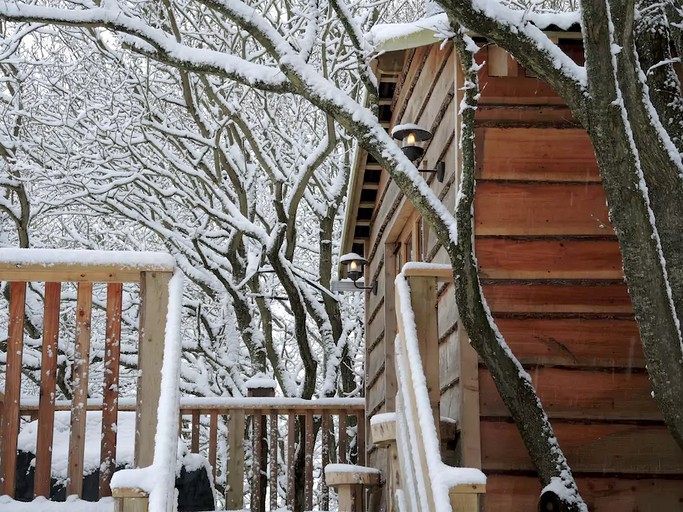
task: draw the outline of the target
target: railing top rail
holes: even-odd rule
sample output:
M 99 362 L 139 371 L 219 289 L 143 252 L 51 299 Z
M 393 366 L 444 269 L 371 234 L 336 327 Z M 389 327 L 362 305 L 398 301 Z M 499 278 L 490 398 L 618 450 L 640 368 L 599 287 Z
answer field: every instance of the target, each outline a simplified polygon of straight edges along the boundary
M 336 398 L 306 399 L 282 397 L 216 397 L 212 398 L 192 397 L 181 397 L 180 402 L 180 409 L 183 414 L 195 411 L 218 412 L 232 410 L 253 410 L 286 411 L 290 410 L 307 411 L 333 410 L 362 411 L 366 408 L 364 398 Z M 20 407 L 23 414 L 38 410 L 39 402 L 38 397 L 22 397 Z M 121 398 L 118 402 L 118 410 L 123 411 L 134 411 L 136 406 L 136 398 Z M 86 409 L 90 411 L 102 410 L 102 399 L 91 399 L 87 400 Z M 55 410 L 71 410 L 71 401 L 58 399 L 55 403 Z
M 76 282 L 80 281 L 97 282 L 140 282 L 140 272 L 174 272 L 175 264 L 173 257 L 167 253 L 155 252 L 73 250 L 51 249 L 24 249 L 6 248 L 0 250 L 0 281 L 35 281 Z
M 407 262 L 403 267 L 401 272 L 406 278 L 411 277 L 434 277 L 440 281 L 451 282 L 453 279 L 453 271 L 451 266 L 447 264 L 438 264 L 419 262 Z

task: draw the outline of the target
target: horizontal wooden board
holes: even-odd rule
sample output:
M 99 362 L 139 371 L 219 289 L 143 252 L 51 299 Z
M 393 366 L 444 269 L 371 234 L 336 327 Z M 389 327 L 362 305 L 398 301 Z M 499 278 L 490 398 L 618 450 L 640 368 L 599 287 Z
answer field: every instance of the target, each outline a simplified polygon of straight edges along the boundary
M 488 77 L 488 68 L 485 62 L 488 58 L 488 47 L 482 47 L 476 55 L 476 61 L 484 65 L 479 72 L 479 84 L 481 92 L 479 104 L 565 104 L 562 100 L 549 85 L 537 78 L 527 77 L 523 68 L 518 65 L 517 76 L 493 77 Z
M 683 510 L 683 481 L 676 479 L 642 479 L 588 478 L 578 477 L 577 481 L 580 492 L 591 512 L 659 512 Z M 488 512 L 528 512 L 536 510 L 541 488 L 539 480 L 534 477 L 488 474 L 486 492 L 483 499 L 483 511 Z
M 478 238 L 475 243 L 481 278 L 519 279 L 623 279 L 622 261 L 619 247 L 617 240 L 559 240 L 492 238 Z
M 536 367 L 529 370 L 533 383 L 547 413 L 551 418 L 617 420 L 645 420 L 662 421 L 656 402 L 650 397 L 651 389 L 648 377 L 644 372 L 632 373 L 621 371 L 597 370 L 589 371 L 570 369 Z M 483 367 L 479 369 L 480 399 L 481 416 L 509 416 L 508 410 L 501 400 L 489 371 Z
M 553 428 L 560 445 L 573 471 L 578 472 L 612 474 L 624 473 L 633 474 L 663 474 L 680 475 L 683 471 L 683 451 L 678 447 L 665 426 L 642 426 L 630 424 L 577 424 L 552 421 Z M 517 428 L 513 423 L 481 421 L 482 466 L 484 471 L 534 470 Z
M 595 183 L 587 184 L 508 183 L 490 182 L 478 182 L 476 191 L 475 206 L 475 235 L 600 235 L 605 236 L 614 234 L 609 222 L 605 196 L 601 184 Z
M 644 359 L 636 321 L 627 319 L 588 319 L 582 318 L 560 319 L 499 319 L 495 322 L 514 353 L 524 364 L 538 364 L 576 366 L 612 366 L 624 368 L 644 368 Z
M 628 314 L 632 313 L 631 302 L 625 284 L 609 284 L 605 285 L 587 284 L 565 285 L 531 284 L 495 284 L 484 284 L 484 294 L 492 311 L 496 313 L 597 313 Z
M 569 108 L 563 105 L 548 106 L 544 105 L 527 106 L 511 105 L 492 105 L 480 104 L 475 114 L 475 123 L 479 126 L 505 125 L 509 126 L 518 125 L 533 125 L 537 126 L 541 125 L 558 126 L 578 126 Z
M 586 132 L 582 129 L 524 128 L 484 128 L 482 134 L 483 140 L 478 140 L 477 144 L 483 154 L 477 165 L 477 177 L 489 179 L 556 181 L 591 182 L 600 182 L 599 170 L 593 148 Z

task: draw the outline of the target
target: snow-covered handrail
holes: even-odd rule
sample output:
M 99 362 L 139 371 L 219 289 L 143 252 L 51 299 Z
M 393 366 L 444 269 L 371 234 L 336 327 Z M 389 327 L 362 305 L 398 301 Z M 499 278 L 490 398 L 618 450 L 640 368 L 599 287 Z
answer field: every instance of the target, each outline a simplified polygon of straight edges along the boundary
M 478 510 L 476 494 L 484 492 L 486 477 L 480 470 L 472 468 L 455 468 L 442 463 L 438 437 L 420 353 L 416 324 L 411 299 L 410 285 L 407 277 L 402 273 L 396 277 L 396 308 L 398 333 L 395 344 L 397 373 L 399 385 L 396 412 L 396 439 L 401 469 L 402 487 L 399 493 L 407 511 L 449 512 L 453 510 L 453 504 L 464 498 L 464 490 L 475 495 L 469 497 L 473 504 L 472 510 Z M 420 268 L 419 277 L 427 277 L 426 269 Z M 434 269 L 440 271 L 431 277 L 441 277 L 441 269 Z M 409 266 L 408 273 L 416 270 Z
M 156 252 L 109 251 L 52 249 L 32 249 L 2 248 L 0 252 L 0 275 L 3 281 L 17 280 L 22 281 L 85 282 L 140 282 L 141 271 L 173 272 L 175 268 L 175 261 L 171 254 Z

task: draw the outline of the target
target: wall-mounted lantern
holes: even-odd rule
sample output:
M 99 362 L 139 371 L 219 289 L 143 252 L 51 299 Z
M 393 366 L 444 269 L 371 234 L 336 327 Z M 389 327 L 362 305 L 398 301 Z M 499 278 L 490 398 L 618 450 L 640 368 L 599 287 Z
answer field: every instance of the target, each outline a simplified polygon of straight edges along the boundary
M 346 269 L 347 277 L 353 281 L 355 288 L 362 290 L 370 290 L 373 294 L 377 295 L 377 280 L 373 281 L 370 286 L 359 286 L 356 282 L 364 276 L 364 269 L 368 262 L 366 259 L 355 253 L 347 253 L 340 257 L 339 261 Z
M 404 124 L 395 126 L 392 130 L 392 137 L 401 141 L 401 150 L 411 162 L 414 162 L 423 156 L 425 151 L 423 143 L 432 139 L 432 132 L 422 128 L 415 124 Z M 443 182 L 445 175 L 445 163 L 442 161 L 437 163 L 435 169 L 418 169 L 421 172 L 435 173 L 438 181 Z

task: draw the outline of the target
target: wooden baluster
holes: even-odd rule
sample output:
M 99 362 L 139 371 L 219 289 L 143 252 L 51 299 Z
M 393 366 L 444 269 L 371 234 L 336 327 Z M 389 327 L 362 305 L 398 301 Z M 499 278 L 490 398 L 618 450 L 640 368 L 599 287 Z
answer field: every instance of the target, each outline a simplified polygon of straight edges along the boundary
M 69 448 L 69 463 L 67 489 L 67 495 L 77 495 L 82 498 L 83 474 L 88 387 L 92 302 L 92 282 L 79 282 L 77 296 L 76 338 L 73 369 L 72 373 L 74 385 L 71 412 L 71 424 Z
M 50 497 L 50 487 L 54 418 L 59 326 L 61 283 L 50 282 L 45 284 L 45 295 L 43 329 L 40 391 L 38 417 L 38 429 L 34 486 L 34 496 Z
M 365 418 L 363 413 L 357 413 L 357 450 L 358 454 L 357 459 L 357 464 L 362 466 L 365 465 L 366 457 L 366 427 Z
M 270 497 L 270 507 L 271 511 L 277 510 L 278 494 L 278 412 L 271 412 L 270 417 L 270 432 L 269 447 L 270 469 L 269 487 Z
M 262 467 L 263 459 L 263 437 L 265 432 L 263 427 L 264 425 L 263 420 L 265 419 L 261 411 L 255 410 L 252 419 L 252 451 L 253 455 L 252 464 L 252 476 L 253 480 L 251 486 L 251 510 L 255 512 L 265 512 L 265 502 L 264 497 L 265 489 L 262 472 L 266 469 Z
M 200 416 L 200 412 L 197 410 L 192 410 L 191 435 L 191 453 L 199 453 Z
M 9 284 L 10 290 L 10 312 L 8 328 L 8 343 L 6 360 L 5 391 L 2 421 L 0 426 L 3 432 L 0 472 L 0 495 L 5 494 L 14 497 L 15 491 L 16 475 L 17 441 L 19 426 L 21 379 L 23 344 L 23 334 L 26 292 L 26 282 L 12 282 Z
M 347 463 L 347 415 L 346 411 L 341 411 L 339 417 L 339 435 L 338 452 L 339 450 L 338 458 L 338 462 L 342 464 Z
M 116 469 L 117 441 L 116 426 L 118 419 L 118 401 L 121 327 L 122 303 L 122 295 L 123 287 L 122 283 L 109 283 L 107 290 L 106 323 L 104 363 L 103 395 L 99 492 L 100 498 L 111 496 L 110 482 L 113 474 Z
M 228 489 L 226 495 L 226 508 L 229 510 L 243 510 L 244 480 L 245 469 L 244 466 L 244 450 L 245 416 L 244 411 L 237 411 L 233 410 L 228 412 L 229 416 L 228 425 L 228 434 L 229 462 L 227 465 L 227 479 Z
M 305 502 L 305 510 L 309 511 L 313 509 L 313 462 L 314 442 L 315 440 L 314 435 L 313 422 L 314 418 L 311 410 L 306 412 L 305 419 Z
M 210 415 L 209 440 L 209 463 L 212 469 L 212 478 L 215 483 L 216 476 L 217 445 L 218 423 L 218 412 L 211 412 Z
M 287 411 L 288 417 L 287 453 L 287 496 L 286 505 L 289 510 L 294 510 L 296 493 L 295 485 L 296 483 L 295 473 L 296 457 L 295 449 L 296 439 L 296 416 L 293 410 Z
M 161 373 L 163 362 L 164 341 L 168 303 L 168 285 L 173 272 L 140 272 L 140 313 L 138 366 L 140 370 L 137 388 L 135 463 L 136 467 L 145 467 L 152 464 L 157 423 L 157 412 L 161 391 Z
M 321 510 L 325 511 L 329 510 L 329 488 L 326 482 L 325 474 L 324 470 L 330 461 L 329 447 L 330 439 L 330 413 L 324 412 L 322 416 L 322 423 L 321 427 L 322 429 L 321 442 L 322 484 L 321 489 L 322 493 L 321 500 Z

